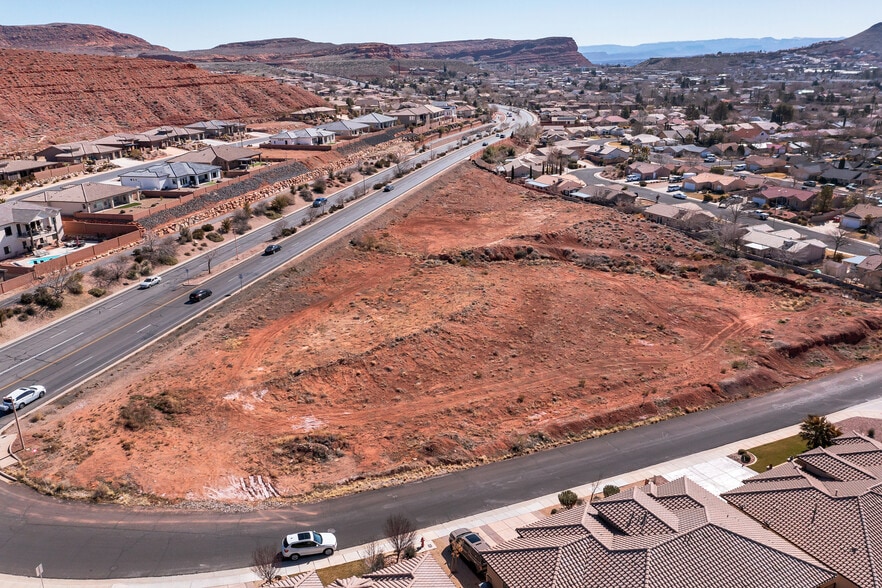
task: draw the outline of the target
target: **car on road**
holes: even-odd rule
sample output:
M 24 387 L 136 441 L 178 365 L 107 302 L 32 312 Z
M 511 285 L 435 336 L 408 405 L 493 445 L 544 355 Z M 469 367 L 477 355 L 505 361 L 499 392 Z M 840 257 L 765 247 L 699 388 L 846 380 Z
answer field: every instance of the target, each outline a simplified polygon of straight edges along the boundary
M 318 555 L 322 554 L 328 556 L 332 555 L 337 548 L 337 540 L 334 534 L 330 533 L 320 533 L 313 531 L 304 531 L 287 535 L 283 540 L 281 552 L 283 557 L 294 561 L 304 556 L 314 555 Z
M 628 174 L 630 175 L 626 176 L 626 181 L 629 182 L 641 181 L 641 176 L 638 174 Z
M 146 278 L 141 282 L 139 283 L 138 288 L 141 289 L 147 289 L 152 287 L 161 283 L 162 279 L 160 276 L 151 276 Z
M 817 186 L 817 182 L 812 180 L 808 180 L 803 182 L 802 186 L 805 187 L 815 187 Z
M 681 185 L 677 184 L 672 184 L 668 186 L 667 191 L 668 192 L 676 192 L 681 190 Z
M 715 163 L 717 160 L 715 156 L 711 155 L 708 155 L 703 158 L 704 163 Z
M 277 244 L 272 244 L 268 246 L 267 246 L 264 251 L 264 255 L 271 255 L 281 250 L 281 245 Z
M 26 405 L 44 396 L 46 391 L 44 386 L 40 385 L 33 385 L 19 388 L 4 397 L 2 403 L 2 409 L 6 412 L 14 410 L 20 410 Z
M 761 220 L 768 220 L 769 216 L 770 215 L 766 212 L 759 210 L 755 210 L 750 212 L 751 215 Z
M 322 197 L 320 198 L 316 198 L 312 203 L 312 207 L 315 208 L 319 208 L 325 206 L 327 203 L 327 198 Z
M 477 572 L 482 573 L 486 571 L 486 562 L 481 552 L 489 549 L 489 545 L 477 533 L 465 528 L 460 528 L 451 532 L 449 536 L 449 542 L 452 547 L 456 542 L 462 547 L 462 557 L 468 562 L 472 564 Z
M 212 295 L 212 291 L 209 289 L 198 289 L 190 293 L 189 298 L 189 302 L 194 303 L 200 301 Z
M 846 190 L 851 191 L 855 191 L 858 189 L 858 185 L 853 183 L 851 183 L 846 186 Z
M 483 143 L 482 141 L 482 146 L 488 146 L 489 144 L 488 142 L 484 141 Z
M 384 192 L 390 192 L 394 190 L 394 185 L 390 184 L 387 184 L 383 189 Z
M 688 197 L 682 192 L 676 192 L 671 195 L 675 199 L 679 199 L 684 200 Z
M 744 171 L 747 169 L 747 165 L 742 163 L 743 164 L 738 164 L 733 167 L 733 171 L 737 172 L 740 171 Z

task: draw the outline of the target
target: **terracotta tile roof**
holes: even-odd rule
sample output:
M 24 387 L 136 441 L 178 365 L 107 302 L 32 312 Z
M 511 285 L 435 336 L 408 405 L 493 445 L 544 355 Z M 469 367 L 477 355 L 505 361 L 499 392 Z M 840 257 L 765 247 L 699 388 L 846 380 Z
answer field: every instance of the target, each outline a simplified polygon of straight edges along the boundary
M 816 587 L 832 580 L 837 576 L 814 559 L 687 479 L 681 479 L 657 486 L 653 483 L 559 513 L 516 530 L 520 536 L 483 553 L 492 573 L 499 576 L 508 588 L 545 588 L 720 587 L 767 586 Z
M 362 578 L 372 580 L 375 588 L 456 588 L 447 574 L 430 553 L 424 553 L 411 559 L 402 561 L 377 572 L 366 574 Z
M 861 588 L 882 588 L 882 447 L 874 440 L 853 434 L 838 438 L 831 447 L 807 452 L 797 457 L 792 463 L 774 468 L 787 476 L 759 475 L 724 496 L 729 502 L 816 558 Z

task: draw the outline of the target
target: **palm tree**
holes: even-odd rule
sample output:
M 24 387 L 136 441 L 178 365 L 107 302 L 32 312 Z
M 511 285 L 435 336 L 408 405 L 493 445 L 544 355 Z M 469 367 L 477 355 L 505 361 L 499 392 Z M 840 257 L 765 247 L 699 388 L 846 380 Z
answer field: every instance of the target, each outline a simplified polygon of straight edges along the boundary
M 825 416 L 813 415 L 809 414 L 801 423 L 799 436 L 807 443 L 808 449 L 813 449 L 819 447 L 828 447 L 833 444 L 833 439 L 841 435 L 841 430 L 835 425 L 827 420 Z

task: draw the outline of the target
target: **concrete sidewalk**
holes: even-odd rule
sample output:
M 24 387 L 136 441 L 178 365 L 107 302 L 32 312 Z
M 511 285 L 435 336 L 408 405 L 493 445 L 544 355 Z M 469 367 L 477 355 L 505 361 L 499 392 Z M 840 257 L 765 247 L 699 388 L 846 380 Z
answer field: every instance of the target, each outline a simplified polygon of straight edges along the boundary
M 800 426 L 793 426 L 718 447 L 710 450 L 658 464 L 612 478 L 589 482 L 572 490 L 582 498 L 610 483 L 620 487 L 641 483 L 652 476 L 662 476 L 669 480 L 687 476 L 711 492 L 717 495 L 739 486 L 742 480 L 756 474 L 750 469 L 742 466 L 727 456 L 737 453 L 738 449 L 755 447 L 797 434 Z M 0 575 L 0 586 L 7 588 L 107 588 L 150 587 L 187 588 L 253 588 L 259 585 L 258 577 L 247 568 L 208 573 L 156 578 L 102 580 L 62 580 L 37 578 Z M 559 506 L 556 493 L 527 501 L 419 530 L 416 535 L 426 540 L 425 550 L 446 545 L 448 532 L 461 527 L 476 529 L 491 546 L 516 537 L 516 529 L 544 517 L 548 509 Z M 363 559 L 366 546 L 362 545 L 340 550 L 330 557 L 299 564 L 286 564 L 281 567 L 280 574 L 289 575 Z M 858 416 L 882 418 L 882 398 L 881 398 L 826 416 L 835 422 Z

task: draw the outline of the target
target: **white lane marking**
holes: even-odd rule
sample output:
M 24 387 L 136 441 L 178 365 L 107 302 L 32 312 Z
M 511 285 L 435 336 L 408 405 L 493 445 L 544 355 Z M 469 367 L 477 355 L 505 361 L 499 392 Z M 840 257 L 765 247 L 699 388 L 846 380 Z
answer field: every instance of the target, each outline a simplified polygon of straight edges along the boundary
M 95 356 L 90 356 L 86 358 L 75 364 L 74 363 L 74 367 L 77 367 L 82 364 L 92 359 Z
M 63 330 L 49 337 L 51 339 L 56 337 L 66 332 L 68 330 L 66 329 Z
M 147 329 L 153 325 L 149 324 L 136 331 L 138 333 L 139 333 Z
M 113 309 L 122 305 L 124 303 L 122 302 L 121 302 L 107 308 L 109 310 Z
M 81 332 L 76 335 L 65 340 L 51 347 L 46 349 L 32 357 L 23 360 L 19 362 L 15 365 L 8 368 L 6 370 L 0 371 L 0 376 L 10 371 L 19 367 L 24 364 L 37 358 L 44 354 L 73 340 L 84 334 Z

